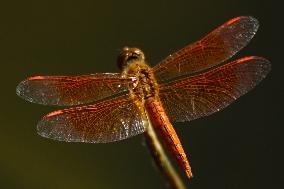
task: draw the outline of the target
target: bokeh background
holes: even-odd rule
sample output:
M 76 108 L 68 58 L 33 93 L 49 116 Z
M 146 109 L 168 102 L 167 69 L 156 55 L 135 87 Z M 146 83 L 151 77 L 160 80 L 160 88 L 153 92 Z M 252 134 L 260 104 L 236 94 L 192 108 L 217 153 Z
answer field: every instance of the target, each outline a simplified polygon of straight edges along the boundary
M 224 189 L 281 188 L 281 180 L 282 174 L 280 165 L 283 160 L 282 146 L 280 142 L 283 134 L 279 128 L 284 127 L 280 117 L 283 109 L 283 35 L 281 31 L 283 26 L 283 18 L 280 8 L 276 1 L 260 0 L 209 0 L 197 1 L 189 0 L 123 1 L 107 0 L 103 1 L 85 0 L 75 2 L 67 0 L 13 0 L 0 2 L 0 79 L 1 83 L 0 134 L 0 188 L 41 189 L 114 189 L 167 188 L 166 182 L 155 166 L 143 141 L 143 135 L 119 142 L 104 144 L 67 143 L 50 140 L 38 136 L 36 132 L 37 121 L 45 114 L 57 108 L 28 103 L 16 96 L 15 91 L 16 85 L 26 77 L 34 75 L 76 75 L 100 72 L 118 72 L 116 65 L 116 57 L 120 49 L 125 46 L 134 46 L 142 48 L 152 66 L 171 53 L 186 45 L 199 39 L 218 26 L 231 18 L 241 15 L 251 15 L 259 19 L 261 25 L 257 34 L 250 44 L 234 58 L 250 55 L 260 55 L 272 61 L 272 71 L 260 85 L 225 109 L 211 116 L 190 122 L 174 124 L 191 162 L 195 177 L 189 181 L 180 170 L 188 188 L 194 189 L 213 188 Z

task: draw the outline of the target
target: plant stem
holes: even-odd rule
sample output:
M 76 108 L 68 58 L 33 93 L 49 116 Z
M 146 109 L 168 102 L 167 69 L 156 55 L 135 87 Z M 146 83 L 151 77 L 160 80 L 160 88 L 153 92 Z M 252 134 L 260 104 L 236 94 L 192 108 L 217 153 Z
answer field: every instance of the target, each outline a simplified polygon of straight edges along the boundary
M 146 142 L 155 161 L 160 170 L 166 178 L 173 189 L 186 189 L 186 188 L 180 177 L 176 171 L 168 158 L 158 137 L 150 121 L 147 129 L 144 135 L 146 139 Z

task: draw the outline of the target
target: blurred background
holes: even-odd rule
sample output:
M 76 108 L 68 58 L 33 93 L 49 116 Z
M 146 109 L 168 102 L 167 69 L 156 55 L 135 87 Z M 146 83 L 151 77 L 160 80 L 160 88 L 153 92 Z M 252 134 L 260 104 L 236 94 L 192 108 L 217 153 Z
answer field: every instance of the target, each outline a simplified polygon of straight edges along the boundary
M 146 146 L 142 135 L 119 142 L 104 144 L 65 143 L 42 138 L 36 134 L 36 124 L 43 115 L 58 108 L 38 105 L 29 103 L 16 96 L 15 89 L 19 82 L 29 76 L 38 75 L 77 75 L 101 72 L 118 72 L 116 65 L 116 58 L 120 49 L 125 46 L 135 46 L 144 50 L 149 64 L 154 65 L 171 53 L 199 39 L 229 19 L 241 15 L 252 15 L 260 21 L 259 31 L 251 43 L 234 58 L 250 55 L 264 56 L 272 62 L 272 72 L 253 90 L 225 109 L 211 116 L 187 123 L 178 123 L 174 124 L 186 152 L 190 159 L 195 177 L 189 181 L 181 171 L 180 172 L 187 186 L 192 189 L 214 188 L 223 189 L 280 188 L 280 178 L 284 176 L 279 163 L 284 160 L 280 141 L 283 134 L 279 128 L 284 127 L 279 117 L 283 109 L 283 55 L 283 34 L 282 30 L 283 24 L 280 8 L 274 1 L 254 0 L 208 0 L 198 1 L 184 0 L 168 1 L 164 0 L 148 1 L 123 1 L 107 0 L 103 1 L 85 0 L 73 2 L 66 0 L 22 0 L 0 2 L 0 55 L 1 75 L 0 144 L 0 188 L 7 189 L 19 188 L 24 189 L 65 189 L 122 189 L 167 188 L 167 184 L 154 164 Z

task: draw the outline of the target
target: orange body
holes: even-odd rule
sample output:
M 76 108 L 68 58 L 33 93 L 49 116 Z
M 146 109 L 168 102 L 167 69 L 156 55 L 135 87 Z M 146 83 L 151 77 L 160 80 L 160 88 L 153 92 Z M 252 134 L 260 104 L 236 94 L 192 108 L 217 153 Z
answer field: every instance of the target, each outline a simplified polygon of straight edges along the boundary
M 189 178 L 193 176 L 191 170 L 191 168 L 187 159 L 187 158 L 180 141 L 168 117 L 165 112 L 164 108 L 162 106 L 161 102 L 152 97 L 149 98 L 145 100 L 145 107 L 148 113 L 151 122 L 154 127 L 159 133 L 169 151 L 173 154 L 178 163 L 183 169 L 186 173 Z

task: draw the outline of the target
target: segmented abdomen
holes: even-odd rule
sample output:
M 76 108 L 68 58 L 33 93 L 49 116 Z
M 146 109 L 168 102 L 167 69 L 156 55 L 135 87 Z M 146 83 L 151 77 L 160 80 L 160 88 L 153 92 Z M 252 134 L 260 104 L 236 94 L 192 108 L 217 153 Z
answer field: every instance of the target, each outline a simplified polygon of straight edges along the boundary
M 151 122 L 154 127 L 160 134 L 166 146 L 175 158 L 179 165 L 183 168 L 186 173 L 188 177 L 192 177 L 191 167 L 190 166 L 185 153 L 183 149 L 180 141 L 168 117 L 165 112 L 164 107 L 163 109 L 162 105 L 159 100 L 157 100 L 153 97 L 149 97 L 145 102 L 145 106 L 149 117 Z

